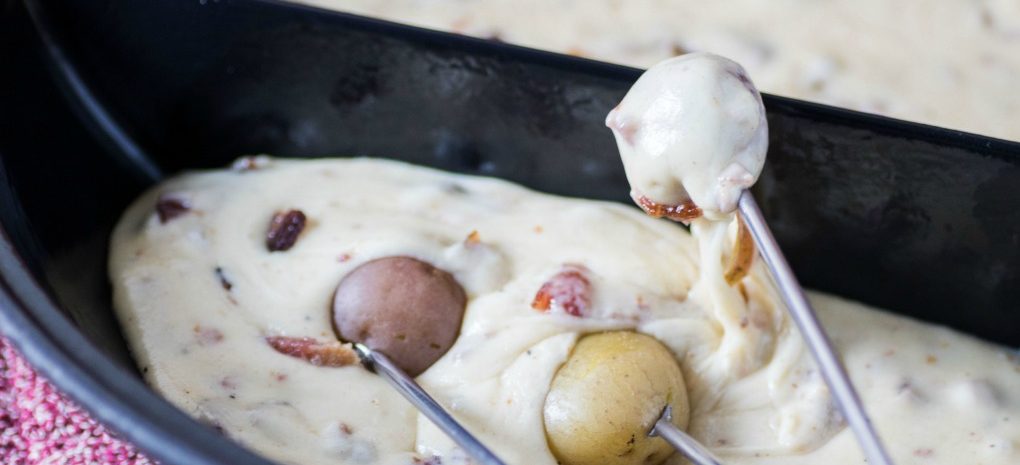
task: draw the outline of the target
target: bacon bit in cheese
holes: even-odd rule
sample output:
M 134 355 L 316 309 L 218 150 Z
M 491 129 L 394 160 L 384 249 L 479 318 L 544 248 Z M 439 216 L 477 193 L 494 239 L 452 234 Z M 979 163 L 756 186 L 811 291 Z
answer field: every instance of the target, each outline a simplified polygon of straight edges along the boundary
M 302 359 L 316 366 L 333 367 L 342 367 L 357 363 L 359 359 L 351 344 L 345 344 L 338 341 L 321 342 L 312 338 L 302 337 L 270 336 L 265 338 L 267 343 L 278 352 L 289 356 Z
M 667 205 L 659 204 L 642 195 L 637 195 L 634 199 L 639 206 L 649 215 L 656 218 L 660 218 L 664 217 L 671 220 L 681 222 L 686 224 L 702 215 L 702 210 L 690 200 L 678 205 Z
M 581 317 L 586 316 L 591 303 L 591 283 L 585 275 L 588 269 L 580 265 L 565 265 L 562 270 L 543 284 L 537 293 L 532 303 L 532 308 L 544 312 L 557 308 L 570 315 Z
M 165 224 L 171 220 L 184 214 L 191 210 L 191 205 L 186 199 L 175 196 L 171 194 L 161 194 L 158 199 L 155 208 L 161 224 Z

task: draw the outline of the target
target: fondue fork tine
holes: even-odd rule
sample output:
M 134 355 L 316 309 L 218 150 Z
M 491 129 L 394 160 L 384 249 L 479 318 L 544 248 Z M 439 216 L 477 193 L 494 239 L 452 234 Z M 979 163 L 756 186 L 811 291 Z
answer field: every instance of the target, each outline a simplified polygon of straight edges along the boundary
M 672 423 L 672 406 L 667 405 L 649 433 L 650 437 L 660 436 L 695 465 L 722 465 L 722 462 L 710 451 L 703 445 Z
M 383 353 L 375 351 L 360 343 L 355 343 L 354 347 L 360 358 L 362 363 L 367 368 L 383 377 L 420 411 L 445 433 L 480 465 L 504 465 L 506 464 L 469 432 L 411 378 L 398 367 Z
M 822 326 L 764 219 L 760 209 L 749 190 L 741 193 L 738 203 L 738 209 L 751 234 L 793 319 L 810 349 L 824 380 L 833 394 L 840 411 L 854 432 L 869 464 L 874 465 L 889 465 L 893 464 L 865 410 L 858 394 L 853 386 L 845 369 L 835 353 L 830 340 Z

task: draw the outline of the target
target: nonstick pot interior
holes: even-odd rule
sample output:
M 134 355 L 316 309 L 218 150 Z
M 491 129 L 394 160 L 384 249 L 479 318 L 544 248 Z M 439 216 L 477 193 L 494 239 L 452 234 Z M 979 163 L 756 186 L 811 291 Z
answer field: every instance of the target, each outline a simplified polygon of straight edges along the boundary
M 255 458 L 218 440 L 155 397 L 138 380 L 111 312 L 106 262 L 108 232 L 127 203 L 160 177 L 185 169 L 223 166 L 236 156 L 262 152 L 285 156 L 370 155 L 396 158 L 456 171 L 505 177 L 543 191 L 626 202 L 627 187 L 604 116 L 638 75 L 637 70 L 550 55 L 271 2 L 157 2 L 70 0 L 31 2 L 46 31 L 35 31 L 19 3 L 7 2 L 0 27 L 0 63 L 18 63 L 0 74 L 0 218 L 7 241 L 0 255 L 5 297 L 3 327 L 34 363 L 100 417 L 168 463 L 258 463 Z M 1020 194 L 1020 151 L 1014 143 L 987 140 L 768 96 L 772 144 L 768 166 L 756 192 L 785 251 L 805 284 L 1014 346 L 1020 346 Z

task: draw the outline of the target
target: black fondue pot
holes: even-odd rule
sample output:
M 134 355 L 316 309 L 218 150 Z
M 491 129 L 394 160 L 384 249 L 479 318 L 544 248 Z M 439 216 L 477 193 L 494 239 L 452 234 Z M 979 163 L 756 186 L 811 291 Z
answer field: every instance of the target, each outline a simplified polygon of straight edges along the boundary
M 112 312 L 106 265 L 109 232 L 125 206 L 146 187 L 182 169 L 221 167 L 239 155 L 258 153 L 305 157 L 368 155 L 393 158 L 459 172 L 503 177 L 545 192 L 627 202 L 628 190 L 613 138 L 602 122 L 639 74 L 640 70 L 271 1 L 5 0 L 0 9 L 0 330 L 52 381 L 104 422 L 167 465 L 268 464 L 189 418 L 146 387 L 135 370 Z M 801 281 L 806 285 L 1016 347 L 1020 337 L 1020 144 L 766 95 L 771 131 L 771 154 L 755 193 Z

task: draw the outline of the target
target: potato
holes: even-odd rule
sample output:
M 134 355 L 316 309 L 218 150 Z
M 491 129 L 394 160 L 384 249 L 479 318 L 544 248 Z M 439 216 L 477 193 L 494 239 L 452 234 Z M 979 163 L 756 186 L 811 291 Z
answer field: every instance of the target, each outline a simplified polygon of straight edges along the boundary
M 544 407 L 545 429 L 550 448 L 561 465 L 657 465 L 673 454 L 673 450 L 662 438 L 646 436 L 666 406 L 671 405 L 673 409 L 673 424 L 686 429 L 689 417 L 689 403 L 683 375 L 671 352 L 657 340 L 649 336 L 629 331 L 616 331 L 585 336 L 577 344 L 567 361 L 554 376 Z
M 396 256 L 373 260 L 359 266 L 342 279 L 336 290 L 333 305 L 334 328 L 342 341 L 361 343 L 388 356 L 409 375 L 416 376 L 425 371 L 451 347 L 459 334 L 466 305 L 466 293 L 452 275 L 425 262 L 410 257 Z

